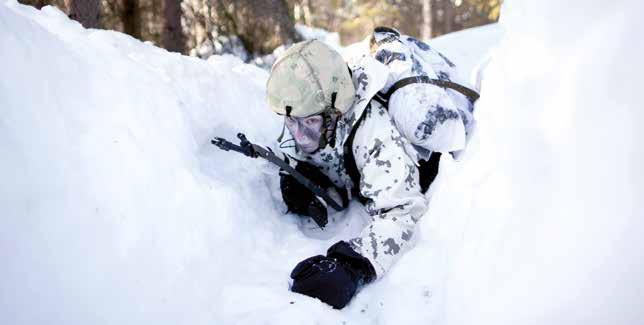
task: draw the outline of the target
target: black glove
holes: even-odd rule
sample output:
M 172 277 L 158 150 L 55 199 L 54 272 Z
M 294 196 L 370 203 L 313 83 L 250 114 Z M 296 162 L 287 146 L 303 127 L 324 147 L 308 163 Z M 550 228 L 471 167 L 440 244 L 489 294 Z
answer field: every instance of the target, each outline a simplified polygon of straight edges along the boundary
M 289 210 L 290 211 L 300 215 L 312 217 L 320 227 L 324 227 L 327 223 L 327 211 L 325 206 L 318 200 L 313 192 L 300 183 L 292 176 L 286 173 L 280 172 L 280 186 L 283 199 Z M 328 188 L 334 186 L 330 179 L 325 175 L 316 167 L 305 162 L 298 162 L 295 169 L 312 181 L 323 188 Z
M 291 273 L 291 277 L 294 281 L 291 290 L 295 292 L 319 299 L 337 309 L 341 309 L 348 304 L 359 286 L 371 282 L 376 276 L 374 268 L 366 258 L 357 253 L 345 241 L 340 241 L 329 248 L 326 256 L 319 255 L 306 259 L 298 264 Z

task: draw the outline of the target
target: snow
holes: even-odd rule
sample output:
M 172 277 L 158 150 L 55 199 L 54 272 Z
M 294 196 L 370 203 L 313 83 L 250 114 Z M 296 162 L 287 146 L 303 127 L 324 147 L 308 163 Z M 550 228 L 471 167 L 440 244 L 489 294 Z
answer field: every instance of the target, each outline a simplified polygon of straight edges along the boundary
M 503 28 L 498 24 L 490 24 L 483 26 L 469 29 L 444 35 L 429 41 L 433 47 L 457 64 L 458 71 L 461 75 L 459 80 L 470 80 L 472 85 L 480 86 L 479 73 L 483 73 L 484 69 L 491 59 L 492 50 L 500 41 L 504 32 Z
M 644 178 L 638 169 L 643 163 L 644 153 L 637 127 L 644 116 L 636 87 L 644 71 L 641 61 L 644 47 L 638 40 L 644 25 L 639 17 L 644 5 L 636 1 L 618 1 L 609 3 L 574 1 L 564 4 L 553 1 L 526 2 L 506 2 L 500 24 L 506 31 L 484 75 L 481 101 L 477 104 L 479 132 L 461 168 L 443 183 L 433 199 L 433 210 L 428 216 L 449 248 L 449 268 L 447 308 L 448 322 L 458 324 L 641 324 L 644 319 L 641 303 L 644 290 L 644 254 L 642 250 L 643 210 L 639 199 L 644 191 Z
M 307 40 L 312 39 L 317 39 L 323 42 L 333 48 L 337 50 L 341 50 L 340 37 L 337 32 L 330 32 L 326 30 L 318 28 L 308 26 L 300 24 L 296 24 L 295 28 L 297 32 L 302 38 Z
M 325 251 L 328 246 L 358 230 L 365 222 L 358 203 L 336 216 L 330 231 L 322 233 L 294 215 L 285 215 L 273 166 L 214 148 L 208 141 L 216 135 L 232 139 L 243 130 L 251 141 L 268 144 L 281 132 L 281 122 L 264 103 L 265 71 L 230 56 L 214 56 L 205 61 L 168 52 L 114 31 L 86 30 L 50 6 L 41 11 L 6 0 L 0 0 L 0 14 L 0 222 L 0 324 L 145 324 L 311 324 L 575 324 L 641 324 L 644 286 L 643 217 L 639 202 L 644 185 L 644 176 L 638 172 L 644 157 L 636 128 L 643 117 L 637 87 L 642 74 L 641 14 L 644 5 L 635 1 L 594 2 L 580 1 L 507 1 L 499 24 L 450 35 L 431 41 L 468 73 L 482 67 L 482 98 L 477 105 L 478 131 L 459 164 L 445 156 L 436 186 L 432 187 L 430 212 L 422 219 L 417 247 L 401 259 L 386 277 L 364 288 L 346 309 L 336 311 L 316 300 L 287 291 L 290 271 L 299 260 Z

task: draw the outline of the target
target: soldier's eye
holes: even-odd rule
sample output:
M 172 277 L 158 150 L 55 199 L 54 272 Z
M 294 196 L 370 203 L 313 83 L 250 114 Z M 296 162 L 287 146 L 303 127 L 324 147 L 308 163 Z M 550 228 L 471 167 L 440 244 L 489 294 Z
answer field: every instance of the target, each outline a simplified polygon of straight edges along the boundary
M 305 119 L 304 122 L 307 126 L 314 126 L 320 124 L 322 121 L 322 117 L 320 116 L 313 116 Z
M 289 117 L 285 117 L 285 123 L 288 125 L 293 125 L 297 122 L 296 121 L 293 117 L 287 116 Z

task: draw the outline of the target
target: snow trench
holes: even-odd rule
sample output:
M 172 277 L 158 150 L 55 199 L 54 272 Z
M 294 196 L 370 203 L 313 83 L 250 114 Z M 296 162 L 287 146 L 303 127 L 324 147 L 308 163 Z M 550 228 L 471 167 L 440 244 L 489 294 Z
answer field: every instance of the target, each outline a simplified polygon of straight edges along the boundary
M 303 258 L 325 252 L 328 246 L 364 225 L 365 216 L 357 202 L 348 211 L 332 215 L 334 226 L 327 232 L 318 231 L 310 223 L 286 212 L 280 198 L 276 169 L 267 163 L 215 149 L 209 142 L 214 135 L 232 139 L 242 130 L 252 142 L 270 144 L 281 131 L 281 120 L 269 110 L 263 97 L 267 72 L 227 55 L 206 61 L 171 53 L 117 32 L 85 29 L 51 6 L 38 10 L 11 1 L 0 0 L 0 258 L 0 323 L 5 324 L 439 324 L 637 324 L 644 318 L 641 309 L 644 264 L 641 197 L 644 179 L 638 168 L 644 165 L 644 154 L 637 128 L 643 117 L 637 89 L 642 72 L 641 3 L 629 0 L 589 4 L 585 1 L 507 1 L 500 24 L 449 35 L 431 42 L 468 72 L 481 63 L 482 98 L 477 105 L 478 130 L 461 163 L 444 156 L 437 185 L 432 189 L 430 210 L 421 221 L 418 244 L 382 279 L 363 288 L 348 307 L 339 312 L 316 300 L 287 291 L 290 270 Z

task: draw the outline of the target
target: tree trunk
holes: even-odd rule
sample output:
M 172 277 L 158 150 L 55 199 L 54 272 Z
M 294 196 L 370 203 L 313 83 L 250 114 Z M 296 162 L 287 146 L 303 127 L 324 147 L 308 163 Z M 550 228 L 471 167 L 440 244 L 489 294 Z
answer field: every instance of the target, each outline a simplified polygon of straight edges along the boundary
M 141 34 L 141 13 L 138 0 L 121 0 L 121 12 L 120 14 L 123 25 L 123 31 L 128 34 L 140 40 L 142 39 Z M 81 0 L 75 0 L 78 1 L 83 1 Z
M 79 22 L 86 28 L 99 28 L 100 20 L 100 0 L 65 0 L 65 4 L 69 9 L 69 17 Z
M 456 12 L 454 5 L 454 3 L 450 0 L 445 0 L 446 4 L 445 3 L 444 14 L 444 21 L 445 33 L 450 33 L 455 30 L 454 29 L 453 23 L 455 18 Z
M 204 15 L 205 21 L 206 39 L 210 41 L 211 45 L 215 46 L 214 45 L 214 37 L 213 33 L 215 29 L 213 22 L 213 5 L 212 0 L 203 0 L 204 2 Z
M 310 11 L 311 6 L 310 5 L 309 0 L 303 0 L 301 5 L 303 13 L 303 18 L 304 24 L 308 26 L 312 26 L 311 9 Z
M 422 20 L 421 37 L 423 40 L 427 40 L 431 39 L 432 33 L 432 15 L 431 0 L 422 0 Z
M 18 0 L 18 2 L 25 5 L 29 5 L 34 7 L 38 9 L 40 9 L 45 6 L 50 4 L 48 0 Z
M 216 7 L 217 20 L 220 33 L 237 35 L 250 53 L 261 54 L 271 53 L 278 46 L 298 40 L 298 36 L 295 31 L 293 18 L 290 14 L 286 0 L 216 0 Z
M 169 51 L 184 53 L 185 39 L 181 23 L 182 12 L 181 7 L 181 0 L 165 0 L 164 7 L 165 24 L 163 38 L 164 47 Z

